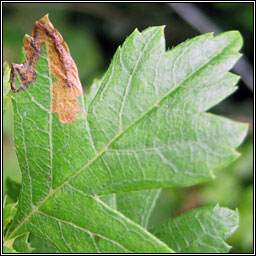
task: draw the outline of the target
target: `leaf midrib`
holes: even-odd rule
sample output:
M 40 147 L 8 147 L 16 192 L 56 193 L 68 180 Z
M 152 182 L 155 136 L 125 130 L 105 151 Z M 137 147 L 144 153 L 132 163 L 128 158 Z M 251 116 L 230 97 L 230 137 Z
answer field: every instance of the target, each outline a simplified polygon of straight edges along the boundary
M 220 55 L 233 44 L 228 44 L 227 46 L 222 48 L 222 50 L 212 57 L 205 63 L 196 69 L 192 72 L 185 78 L 179 83 L 175 86 L 171 88 L 168 92 L 158 99 L 152 106 L 148 108 L 148 110 L 144 112 L 135 120 L 128 126 L 122 130 L 118 132 L 108 144 L 92 158 L 81 168 L 75 173 L 72 175 L 64 182 L 60 185 L 54 189 L 51 190 L 45 198 L 38 205 L 34 207 L 32 211 L 28 214 L 26 216 L 16 227 L 10 234 L 6 240 L 10 239 L 24 224 L 33 214 L 37 212 L 40 207 L 53 195 L 62 188 L 66 185 L 74 178 L 78 176 L 81 172 L 85 170 L 96 160 L 104 153 L 105 153 L 112 143 L 113 143 L 122 135 L 132 127 L 138 122 L 145 116 L 153 110 L 156 110 L 155 106 L 156 106 L 162 101 L 166 98 L 174 91 L 178 88 L 187 80 L 203 68 Z

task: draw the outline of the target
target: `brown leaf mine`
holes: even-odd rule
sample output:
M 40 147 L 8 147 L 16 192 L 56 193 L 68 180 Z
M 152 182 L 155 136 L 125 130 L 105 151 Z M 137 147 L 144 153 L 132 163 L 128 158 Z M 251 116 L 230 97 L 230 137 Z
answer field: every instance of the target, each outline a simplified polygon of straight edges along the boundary
M 35 64 L 39 58 L 42 51 L 42 44 L 46 41 L 47 52 L 50 68 L 50 74 L 58 81 L 51 84 L 51 92 L 52 96 L 51 113 L 59 113 L 59 119 L 61 123 L 68 124 L 72 123 L 80 110 L 80 107 L 77 101 L 77 97 L 82 95 L 82 87 L 79 79 L 76 65 L 71 56 L 68 48 L 61 35 L 53 26 L 49 20 L 48 14 L 35 23 L 31 37 L 26 37 L 24 41 L 24 46 L 26 58 L 25 62 L 21 64 L 11 63 L 11 87 L 14 92 L 18 92 L 21 90 L 27 89 L 28 85 L 36 80 Z M 17 71 L 19 75 L 22 86 L 20 88 L 16 89 L 14 85 Z

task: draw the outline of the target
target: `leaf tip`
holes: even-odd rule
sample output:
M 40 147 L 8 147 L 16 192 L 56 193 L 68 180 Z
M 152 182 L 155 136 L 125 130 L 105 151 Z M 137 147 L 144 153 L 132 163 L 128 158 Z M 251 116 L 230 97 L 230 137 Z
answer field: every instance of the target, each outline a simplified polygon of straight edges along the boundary
M 161 25 L 160 28 L 163 35 L 166 27 L 166 26 L 167 25 Z
M 234 227 L 231 229 L 230 234 L 231 236 L 239 227 L 239 221 L 240 217 L 239 210 L 237 207 L 233 212 L 235 214 L 233 214 L 235 219 L 234 222 Z
M 239 215 L 239 209 L 237 207 L 235 210 L 235 213 L 238 218 L 237 217 L 238 220 L 238 224 L 239 222 L 239 217 L 240 213 Z
M 241 48 L 243 44 L 243 38 L 241 34 L 238 30 L 234 30 L 230 32 L 232 33 L 234 38 L 236 39 L 237 43 L 240 47 Z
M 163 33 L 167 25 L 160 25 L 155 28 L 157 28 Z
M 48 13 L 44 15 L 40 20 L 49 20 L 49 13 Z
M 131 35 L 136 34 L 140 34 L 140 30 L 139 32 L 138 28 L 135 28 Z
M 250 124 L 248 123 L 243 123 L 244 129 L 246 132 L 247 133 L 249 129 Z
M 237 145 L 235 146 L 237 147 L 242 143 L 247 135 L 249 130 L 249 125 L 251 124 L 247 123 L 239 123 L 240 125 L 240 140 L 239 140 Z
M 216 36 L 217 38 L 221 38 L 225 41 L 228 42 L 232 50 L 237 51 L 238 51 L 242 48 L 243 44 L 243 40 L 242 36 L 240 32 L 236 30 L 230 30 L 232 31 L 223 32 Z

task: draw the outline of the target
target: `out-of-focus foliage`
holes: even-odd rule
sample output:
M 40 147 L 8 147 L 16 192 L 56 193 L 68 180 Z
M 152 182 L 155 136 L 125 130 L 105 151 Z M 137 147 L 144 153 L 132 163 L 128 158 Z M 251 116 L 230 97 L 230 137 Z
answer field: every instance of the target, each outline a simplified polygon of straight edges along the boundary
M 167 48 L 199 34 L 178 16 L 168 4 L 161 3 L 74 3 L 3 3 L 3 45 L 4 61 L 20 63 L 21 47 L 24 34 L 29 33 L 35 20 L 48 13 L 54 25 L 61 33 L 68 44 L 72 55 L 78 66 L 80 77 L 86 92 L 94 77 L 100 77 L 109 64 L 115 50 L 136 27 L 140 30 L 150 26 L 166 25 L 165 32 L 167 44 Z M 231 252 L 238 253 L 252 253 L 253 206 L 252 201 L 253 192 L 252 181 L 252 154 L 253 150 L 252 133 L 253 99 L 252 94 L 241 81 L 238 89 L 232 97 L 214 108 L 215 113 L 229 117 L 238 121 L 247 122 L 251 125 L 248 139 L 238 151 L 243 154 L 235 163 L 225 170 L 220 170 L 216 175 L 216 180 L 197 186 L 181 189 L 164 189 L 158 201 L 149 225 L 157 224 L 190 209 L 209 204 L 219 202 L 221 206 L 239 209 L 240 219 L 240 227 L 228 242 L 233 248 Z M 244 38 L 244 44 L 243 51 L 252 63 L 254 54 L 253 49 L 253 3 L 200 3 L 196 6 L 223 30 L 239 30 Z M 10 101 L 7 102 L 3 125 L 4 131 L 3 138 L 4 160 L 3 165 L 4 169 L 3 176 L 4 194 L 8 193 L 7 202 L 16 202 L 21 177 L 13 142 L 13 116 Z
M 3 193 L 5 196 L 8 189 L 8 184 L 7 180 L 12 183 L 16 183 L 20 184 L 21 180 L 21 175 L 19 166 L 15 151 L 13 137 L 13 113 L 12 108 L 11 101 L 10 98 L 7 102 L 6 106 L 6 110 L 5 114 L 3 118 Z M 7 202 L 9 203 L 12 202 L 16 202 L 17 196 L 17 190 L 14 191 L 10 190 L 9 191 L 12 193 L 8 194 Z
M 222 13 L 225 20 L 225 22 L 229 22 L 226 24 L 232 23 L 242 27 L 246 30 L 251 32 L 252 34 L 253 30 L 253 25 L 252 21 L 253 19 L 252 4 L 249 4 L 245 5 L 241 3 L 214 3 L 214 7 Z M 228 16 L 228 14 L 232 15 L 235 13 L 233 12 L 238 13 L 239 11 L 239 15 L 235 15 L 235 17 L 231 19 L 230 20 L 230 16 Z M 223 21 L 219 21 L 220 25 L 224 24 L 224 22 Z

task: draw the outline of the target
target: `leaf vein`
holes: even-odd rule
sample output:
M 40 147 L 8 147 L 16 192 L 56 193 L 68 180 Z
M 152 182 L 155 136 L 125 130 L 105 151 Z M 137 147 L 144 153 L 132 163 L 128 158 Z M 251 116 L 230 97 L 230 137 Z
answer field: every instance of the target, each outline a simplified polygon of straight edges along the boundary
M 137 70 L 137 68 L 141 60 L 144 55 L 144 53 L 147 49 L 150 44 L 151 40 L 158 32 L 157 30 L 156 32 L 154 32 L 148 40 L 147 42 L 140 53 L 138 58 L 135 64 L 131 74 L 129 76 L 128 84 L 127 84 L 124 95 L 122 100 L 121 105 L 119 116 L 119 132 L 123 130 L 123 119 L 122 121 L 123 115 L 123 111 L 126 100 L 129 93 L 130 87 L 132 83 L 134 76 L 134 75 Z M 122 52 L 122 51 L 123 50 L 119 51 Z
M 108 238 L 98 233 L 94 233 L 88 230 L 73 223 L 62 219 L 60 219 L 56 217 L 49 215 L 46 213 L 39 210 L 38 213 L 39 214 L 44 215 L 44 216 L 53 220 L 57 222 L 58 223 L 63 223 L 71 226 L 75 229 L 78 229 L 90 235 L 91 236 L 97 236 L 113 244 L 114 244 L 125 251 L 126 252 L 130 252 L 122 245 L 114 240 Z

